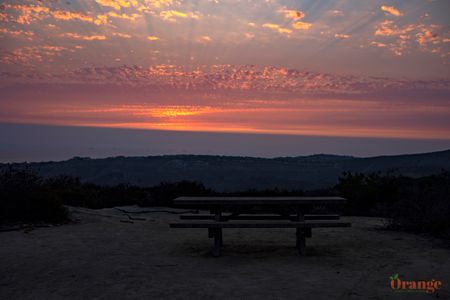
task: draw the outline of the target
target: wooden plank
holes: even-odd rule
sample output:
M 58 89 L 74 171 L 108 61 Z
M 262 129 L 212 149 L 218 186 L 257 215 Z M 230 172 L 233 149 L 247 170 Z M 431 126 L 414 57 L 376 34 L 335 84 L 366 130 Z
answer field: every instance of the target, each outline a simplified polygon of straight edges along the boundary
M 230 220 L 285 220 L 286 217 L 278 215 L 265 215 L 247 214 L 234 216 Z M 336 214 L 319 214 L 315 215 L 307 214 L 303 216 L 305 220 L 337 220 L 341 217 Z M 188 215 L 180 215 L 180 219 L 185 220 L 213 220 L 215 215 L 201 214 L 190 214 Z M 294 215 L 290 215 L 290 218 L 294 218 Z M 230 216 L 223 216 L 227 218 Z
M 177 205 L 299 205 L 314 204 L 318 205 L 323 204 L 345 204 L 347 199 L 340 197 L 214 197 L 206 196 L 204 197 L 179 197 L 173 200 L 173 203 Z
M 169 224 L 171 228 L 310 228 L 333 227 L 350 227 L 352 223 L 346 222 L 337 221 L 315 220 L 310 221 L 298 222 L 287 221 L 283 222 L 280 221 L 276 222 L 275 221 L 271 222 L 268 221 L 264 222 L 259 222 L 241 221 L 237 222 L 233 221 L 225 222 L 211 222 L 207 221 L 187 222 L 183 223 L 183 222 Z

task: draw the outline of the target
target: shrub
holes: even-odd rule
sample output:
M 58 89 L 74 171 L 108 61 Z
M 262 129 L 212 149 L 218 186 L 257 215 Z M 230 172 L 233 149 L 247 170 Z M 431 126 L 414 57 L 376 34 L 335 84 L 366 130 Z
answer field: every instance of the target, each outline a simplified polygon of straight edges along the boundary
M 425 177 L 414 180 L 408 184 L 401 187 L 398 200 L 392 206 L 390 224 L 390 228 L 397 228 L 417 232 L 425 232 L 437 236 L 450 238 L 450 173 L 441 173 L 443 174 Z
M 61 223 L 68 220 L 68 211 L 63 207 L 62 202 L 44 183 L 42 179 L 34 172 L 27 169 L 18 170 L 10 168 L 0 170 L 0 223 L 6 223 L 27 222 L 36 223 L 40 222 Z
M 339 179 L 339 183 L 335 186 L 341 195 L 348 199 L 348 204 L 346 208 L 346 214 L 357 215 L 387 217 L 389 221 L 388 228 L 407 230 L 417 232 L 426 232 L 436 236 L 450 238 L 450 192 L 450 172 L 444 172 L 440 174 L 418 178 L 411 178 L 403 176 L 395 176 L 391 174 L 371 174 L 367 175 L 358 173 L 354 174 L 346 172 Z
M 151 201 L 153 205 L 168 206 L 172 206 L 173 202 L 172 200 L 180 196 L 203 196 L 215 194 L 211 189 L 207 189 L 203 184 L 197 182 L 187 181 L 179 181 L 181 182 L 167 183 L 161 183 L 158 185 L 149 188 L 149 192 Z

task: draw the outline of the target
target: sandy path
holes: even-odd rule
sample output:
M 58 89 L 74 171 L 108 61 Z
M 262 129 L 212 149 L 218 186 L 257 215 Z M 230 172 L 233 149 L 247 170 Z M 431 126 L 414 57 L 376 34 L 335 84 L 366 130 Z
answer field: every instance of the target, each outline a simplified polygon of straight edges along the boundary
M 441 241 L 421 236 L 380 230 L 381 220 L 370 218 L 348 218 L 353 224 L 352 228 L 314 230 L 312 239 L 307 240 L 307 257 L 297 256 L 293 229 L 254 229 L 250 230 L 232 229 L 224 231 L 225 245 L 222 258 L 215 258 L 210 255 L 212 241 L 207 238 L 206 230 L 170 229 L 167 224 L 178 219 L 177 214 L 157 213 L 139 215 L 147 220 L 130 223 L 121 223 L 127 218 L 112 209 L 74 213 L 81 223 L 49 228 L 40 228 L 27 233 L 20 231 L 0 233 L 0 299 L 419 299 L 436 297 L 416 292 L 394 292 L 389 287 L 389 276 L 399 272 L 401 278 L 414 280 L 425 279 L 437 279 L 442 281 L 444 286 L 439 292 L 439 299 L 450 299 L 450 249 Z M 88 214 L 92 212 L 112 216 L 108 217 Z

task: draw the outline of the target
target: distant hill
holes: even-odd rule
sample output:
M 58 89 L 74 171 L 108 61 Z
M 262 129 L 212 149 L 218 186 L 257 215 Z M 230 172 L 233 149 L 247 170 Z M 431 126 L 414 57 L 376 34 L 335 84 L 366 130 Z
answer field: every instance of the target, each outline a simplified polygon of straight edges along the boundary
M 105 185 L 112 185 L 122 183 L 128 183 L 141 186 L 149 186 L 164 182 L 172 182 L 184 180 L 198 181 L 213 189 L 220 191 L 237 191 L 251 188 L 260 189 L 272 188 L 276 187 L 286 189 L 315 189 L 333 186 L 343 171 L 362 172 L 393 171 L 400 174 L 416 177 L 437 173 L 443 170 L 450 170 L 450 150 L 446 151 L 408 155 L 384 156 L 365 158 L 321 154 L 317 155 L 293 157 L 265 158 L 225 156 L 190 155 L 178 155 L 135 157 L 114 157 L 102 159 L 95 159 L 75 157 L 69 160 L 57 162 L 27 163 L 12 164 L 18 166 L 27 166 L 37 171 L 44 176 L 53 176 L 63 174 L 80 177 L 84 181 Z M 8 166 L 4 163 L 1 167 Z

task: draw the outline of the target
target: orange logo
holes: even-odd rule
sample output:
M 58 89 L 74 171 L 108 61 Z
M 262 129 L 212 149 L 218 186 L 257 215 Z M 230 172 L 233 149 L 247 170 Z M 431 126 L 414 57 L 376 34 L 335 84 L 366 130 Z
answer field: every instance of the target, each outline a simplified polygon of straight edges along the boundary
M 425 292 L 429 294 L 433 294 L 442 287 L 442 282 L 438 280 L 432 279 L 427 281 L 425 280 L 418 280 L 406 281 L 400 279 L 398 273 L 393 276 L 390 276 L 390 286 L 392 290 L 407 291 L 421 291 Z

